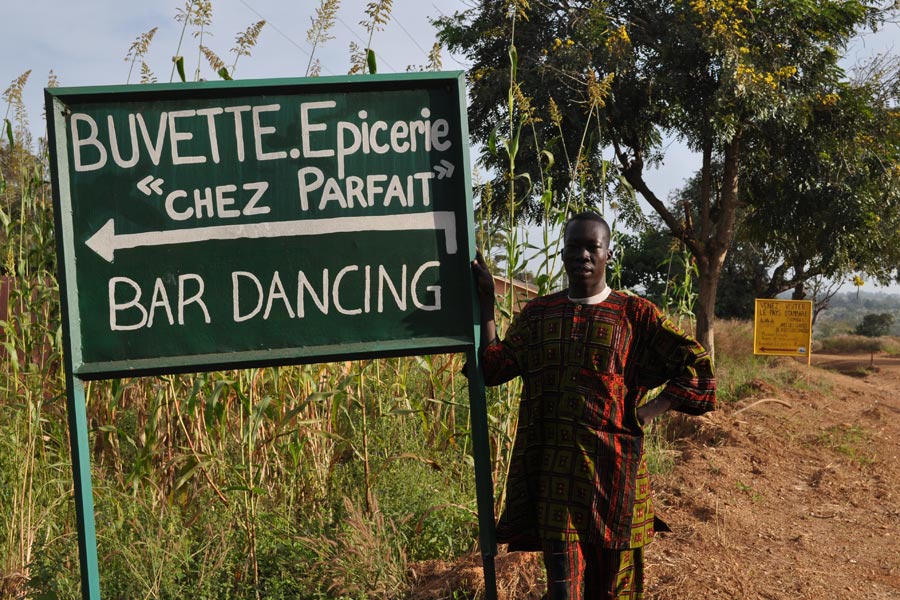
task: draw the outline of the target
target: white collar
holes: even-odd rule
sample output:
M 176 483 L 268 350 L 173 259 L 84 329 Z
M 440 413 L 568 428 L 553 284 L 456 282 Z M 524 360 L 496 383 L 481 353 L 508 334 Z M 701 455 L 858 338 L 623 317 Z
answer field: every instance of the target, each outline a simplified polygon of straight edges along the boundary
M 574 298 L 568 295 L 568 299 L 572 302 L 578 304 L 598 304 L 606 300 L 612 291 L 608 284 L 600 293 L 586 298 Z

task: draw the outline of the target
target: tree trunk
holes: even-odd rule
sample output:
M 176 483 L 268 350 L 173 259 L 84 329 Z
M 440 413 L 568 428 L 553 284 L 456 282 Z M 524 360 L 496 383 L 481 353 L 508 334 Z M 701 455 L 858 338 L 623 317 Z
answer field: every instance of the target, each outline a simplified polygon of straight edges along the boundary
M 703 257 L 698 260 L 698 295 L 695 308 L 696 326 L 696 338 L 707 350 L 715 360 L 714 345 L 714 333 L 715 307 L 718 283 L 724 261 L 724 253 L 719 261 L 712 257 Z
M 710 238 L 701 240 L 694 246 L 699 246 L 700 252 L 694 251 L 696 257 L 699 274 L 699 290 L 695 312 L 697 323 L 697 338 L 714 359 L 714 331 L 715 307 L 718 283 L 724 264 L 727 252 L 732 242 L 738 202 L 738 189 L 740 158 L 740 137 L 736 135 L 724 148 L 722 178 L 719 191 L 718 210 L 718 217 Z

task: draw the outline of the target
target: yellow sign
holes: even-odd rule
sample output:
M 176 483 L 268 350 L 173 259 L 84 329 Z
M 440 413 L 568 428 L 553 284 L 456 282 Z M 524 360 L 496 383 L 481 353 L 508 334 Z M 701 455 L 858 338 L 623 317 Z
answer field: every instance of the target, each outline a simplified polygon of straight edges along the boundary
M 755 299 L 754 354 L 773 355 L 809 356 L 811 351 L 812 325 L 812 300 L 791 300 Z

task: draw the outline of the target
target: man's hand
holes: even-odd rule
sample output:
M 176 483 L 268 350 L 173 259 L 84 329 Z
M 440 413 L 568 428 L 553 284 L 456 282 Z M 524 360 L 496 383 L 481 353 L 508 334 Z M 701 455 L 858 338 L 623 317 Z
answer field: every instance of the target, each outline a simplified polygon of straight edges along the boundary
M 497 338 L 497 331 L 494 316 L 495 293 L 494 280 L 480 252 L 476 252 L 476 257 L 471 266 L 476 286 L 480 306 L 481 320 L 481 342 L 483 348 L 496 342 Z
M 671 400 L 658 397 L 637 409 L 637 418 L 640 425 L 642 427 L 646 426 L 652 419 L 671 408 Z
M 475 281 L 480 304 L 483 310 L 489 308 L 492 316 L 495 299 L 495 295 L 494 280 L 481 253 L 476 251 L 476 258 L 472 263 L 472 270 L 475 277 Z

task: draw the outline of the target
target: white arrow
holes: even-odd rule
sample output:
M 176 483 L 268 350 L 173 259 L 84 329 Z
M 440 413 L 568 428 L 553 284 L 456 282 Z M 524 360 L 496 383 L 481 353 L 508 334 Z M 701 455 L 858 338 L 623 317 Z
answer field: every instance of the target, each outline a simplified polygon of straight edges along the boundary
M 150 174 L 137 183 L 137 188 L 147 196 L 151 195 L 151 190 L 158 195 L 162 195 L 163 192 L 161 186 L 165 181 L 161 178 L 156 179 L 154 175 Z
M 445 234 L 446 250 L 448 254 L 456 254 L 457 248 L 455 215 L 452 211 L 399 215 L 344 217 L 323 219 L 228 225 L 126 234 L 116 234 L 114 220 L 110 219 L 92 236 L 85 242 L 87 246 L 108 262 L 112 263 L 116 250 L 145 247 L 193 243 L 211 240 L 229 240 L 319 235 L 348 232 L 375 231 L 440 230 Z
M 437 173 L 437 178 L 442 179 L 445 177 L 451 177 L 454 171 L 454 165 L 443 158 L 440 163 L 433 168 Z

